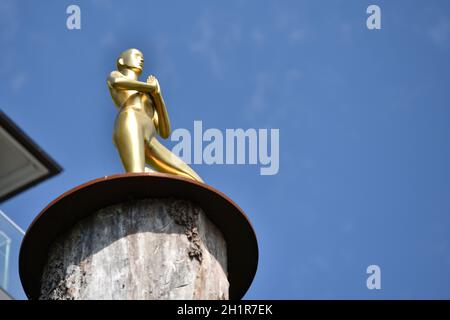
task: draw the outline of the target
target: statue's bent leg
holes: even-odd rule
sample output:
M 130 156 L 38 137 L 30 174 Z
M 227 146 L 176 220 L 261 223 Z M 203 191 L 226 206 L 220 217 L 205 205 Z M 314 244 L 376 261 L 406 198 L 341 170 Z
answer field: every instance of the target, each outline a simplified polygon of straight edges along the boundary
M 131 109 L 121 110 L 116 119 L 113 138 L 120 155 L 121 160 L 126 172 L 144 172 L 145 167 L 144 136 L 143 135 L 140 116 L 137 112 Z
M 191 168 L 182 160 L 165 147 L 155 138 L 146 143 L 145 154 L 147 163 L 159 171 L 166 173 L 170 173 L 203 182 L 203 181 L 192 168 Z

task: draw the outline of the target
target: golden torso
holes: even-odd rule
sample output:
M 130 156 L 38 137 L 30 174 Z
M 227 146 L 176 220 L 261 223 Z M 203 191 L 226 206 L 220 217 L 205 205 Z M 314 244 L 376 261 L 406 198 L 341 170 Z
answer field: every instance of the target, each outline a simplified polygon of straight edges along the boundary
M 155 129 L 153 120 L 154 112 L 155 112 L 153 102 L 148 94 L 135 90 L 115 88 L 109 86 L 110 93 L 115 105 L 119 110 L 115 122 L 114 141 L 120 140 L 124 130 L 125 131 L 131 130 L 130 128 L 135 127 L 139 128 L 140 133 L 145 141 L 150 141 L 155 134 Z
M 110 93 L 113 100 L 116 106 L 121 110 L 129 107 L 134 109 L 134 110 L 143 112 L 152 118 L 154 113 L 154 108 L 153 103 L 151 99 L 148 94 L 134 90 L 118 89 L 109 87 Z

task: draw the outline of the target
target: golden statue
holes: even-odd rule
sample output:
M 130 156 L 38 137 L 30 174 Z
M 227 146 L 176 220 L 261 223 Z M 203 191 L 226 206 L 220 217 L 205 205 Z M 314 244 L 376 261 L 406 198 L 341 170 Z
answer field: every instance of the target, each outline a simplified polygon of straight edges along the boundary
M 161 144 L 157 139 L 157 133 L 166 140 L 171 132 L 170 123 L 158 80 L 152 75 L 147 78 L 147 82 L 138 82 L 138 77 L 142 72 L 144 61 L 143 53 L 136 49 L 129 49 L 121 53 L 117 61 L 117 70 L 110 73 L 107 82 L 112 98 L 119 111 L 115 121 L 113 140 L 118 150 L 121 160 L 126 172 L 153 172 L 144 164 L 148 164 L 158 171 L 165 173 L 169 173 L 193 179 L 202 182 L 204 181 L 184 162 Z

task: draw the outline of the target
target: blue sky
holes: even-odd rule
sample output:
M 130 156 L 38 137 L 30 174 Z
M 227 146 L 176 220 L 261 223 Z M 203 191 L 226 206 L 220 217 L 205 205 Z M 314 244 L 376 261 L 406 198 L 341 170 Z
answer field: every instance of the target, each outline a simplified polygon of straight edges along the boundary
M 112 141 L 112 128 L 116 112 L 106 86 L 106 76 L 114 68 L 117 54 L 130 47 L 139 48 L 145 55 L 144 75 L 155 74 L 159 79 L 174 128 L 192 129 L 194 120 L 202 120 L 204 128 L 280 128 L 280 169 L 278 175 L 262 176 L 255 165 L 193 165 L 207 183 L 227 194 L 244 209 L 255 227 L 261 251 L 258 272 L 246 299 L 361 298 L 450 298 L 450 90 L 450 3 L 446 1 L 364 1 L 360 0 L 320 1 L 125 1 L 14 1 L 2 0 L 0 4 L 0 38 L 2 57 L 0 61 L 0 107 L 65 169 L 63 173 L 2 204 L 1 208 L 24 229 L 47 203 L 72 187 L 98 177 L 123 171 Z M 366 286 L 366 267 L 372 264 L 380 265 L 382 274 L 382 290 L 368 290 Z M 366 8 L 371 4 L 379 4 L 382 14 L 382 30 L 368 30 L 366 26 Z M 72 3 L 81 7 L 82 30 L 67 30 L 65 9 Z

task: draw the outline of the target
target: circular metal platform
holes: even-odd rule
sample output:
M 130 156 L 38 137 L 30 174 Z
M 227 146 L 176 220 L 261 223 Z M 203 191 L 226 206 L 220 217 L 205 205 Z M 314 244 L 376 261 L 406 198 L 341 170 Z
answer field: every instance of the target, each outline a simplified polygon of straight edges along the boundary
M 49 247 L 56 238 L 68 230 L 82 219 L 102 208 L 132 199 L 158 198 L 171 197 L 193 201 L 200 206 L 208 217 L 222 232 L 227 243 L 229 292 L 230 298 L 234 300 L 241 299 L 250 287 L 257 269 L 258 257 L 258 249 L 256 235 L 246 215 L 234 202 L 221 192 L 205 184 L 181 177 L 167 174 L 155 173 L 129 173 L 108 176 L 90 181 L 74 188 L 65 193 L 50 203 L 35 219 L 27 230 L 22 243 L 19 256 L 19 271 L 22 284 L 29 299 L 38 299 L 42 272 L 47 259 Z

